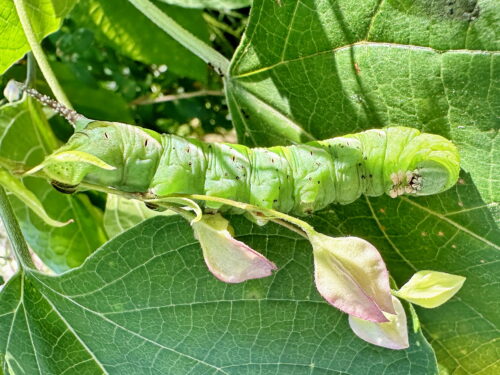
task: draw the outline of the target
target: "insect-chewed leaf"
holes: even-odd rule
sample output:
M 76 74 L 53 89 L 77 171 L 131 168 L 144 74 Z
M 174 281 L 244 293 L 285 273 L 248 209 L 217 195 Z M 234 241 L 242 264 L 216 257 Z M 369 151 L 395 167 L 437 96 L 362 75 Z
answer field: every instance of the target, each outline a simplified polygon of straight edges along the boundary
M 396 298 L 392 297 L 392 301 L 395 307 L 395 315 L 391 314 L 385 314 L 389 321 L 384 323 L 380 323 L 372 322 L 357 318 L 353 316 L 349 316 L 349 324 L 354 333 L 363 340 L 378 346 L 384 347 L 397 350 L 401 349 L 405 349 L 409 347 L 406 313 L 400 301 Z
M 42 204 L 34 194 L 23 185 L 21 181 L 12 175 L 4 168 L 0 168 L 0 185 L 1 185 L 16 196 L 36 214 L 49 225 L 56 227 L 62 227 L 72 222 L 72 219 L 66 222 L 62 222 L 52 219 L 46 212 Z
M 216 215 L 204 215 L 201 220 L 192 223 L 195 235 L 201 245 L 205 261 L 210 271 L 220 280 L 229 283 L 237 283 L 252 279 L 260 278 L 270 276 L 273 270 L 277 269 L 275 265 L 261 254 L 252 249 L 244 243 L 233 238 L 228 230 L 228 221 L 218 214 Z
M 431 271 L 419 271 L 413 275 L 409 281 L 398 291 L 393 294 L 410 302 L 426 308 L 434 308 L 443 304 L 459 291 L 465 281 L 465 277 L 441 272 Z

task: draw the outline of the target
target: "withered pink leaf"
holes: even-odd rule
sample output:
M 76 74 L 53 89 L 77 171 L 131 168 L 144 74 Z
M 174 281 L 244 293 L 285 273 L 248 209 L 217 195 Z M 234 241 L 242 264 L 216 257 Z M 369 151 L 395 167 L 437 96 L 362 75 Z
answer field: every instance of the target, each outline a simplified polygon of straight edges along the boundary
M 229 283 L 239 283 L 247 280 L 266 277 L 271 275 L 273 270 L 277 269 L 276 265 L 261 254 L 257 252 L 244 243 L 233 238 L 228 230 L 228 221 L 218 214 L 216 215 L 205 215 L 197 222 L 192 223 L 195 235 L 201 245 L 205 261 L 210 271 L 220 280 Z
M 365 240 L 354 237 L 333 238 L 320 233 L 315 232 L 308 234 L 314 250 L 315 274 L 316 286 L 321 295 L 332 305 L 349 314 L 365 320 L 377 322 L 388 322 L 383 312 L 394 313 L 394 308 L 392 303 L 388 272 L 383 259 L 375 247 Z
M 406 313 L 400 301 L 396 298 L 392 297 L 396 312 L 396 314 L 385 314 L 389 321 L 384 323 L 378 323 L 360 319 L 353 316 L 349 316 L 349 324 L 354 333 L 363 340 L 378 346 L 384 347 L 397 350 L 405 349 L 409 347 L 407 324 Z

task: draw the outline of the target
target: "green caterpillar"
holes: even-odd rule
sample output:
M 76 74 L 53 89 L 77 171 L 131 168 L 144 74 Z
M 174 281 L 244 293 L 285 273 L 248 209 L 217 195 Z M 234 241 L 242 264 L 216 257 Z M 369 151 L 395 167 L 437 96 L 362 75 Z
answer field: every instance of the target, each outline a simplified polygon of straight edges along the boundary
M 413 128 L 391 127 L 380 130 L 371 130 L 335 138 L 298 145 L 263 148 L 249 148 L 242 145 L 222 143 L 209 143 L 156 132 L 138 127 L 121 123 L 89 120 L 53 102 L 53 107 L 76 124 L 76 133 L 55 154 L 67 152 L 85 152 L 115 168 L 110 170 L 96 164 L 50 158 L 44 166 L 44 172 L 52 179 L 54 187 L 71 194 L 81 182 L 111 187 L 124 192 L 149 193 L 156 198 L 177 194 L 200 194 L 242 202 L 300 216 L 319 210 L 332 203 L 349 204 L 364 194 L 370 196 L 379 196 L 385 193 L 393 197 L 404 194 L 418 196 L 440 193 L 457 183 L 459 171 L 459 157 L 455 144 L 440 136 L 421 132 Z M 242 213 L 241 209 L 228 207 L 218 202 L 205 202 L 207 208 Z M 49 98 L 38 95 L 42 102 L 51 105 Z M 35 90 L 27 90 L 31 95 L 36 96 Z
M 173 210 L 189 221 L 200 244 L 208 268 L 221 281 L 233 283 L 269 276 L 277 268 L 274 263 L 231 235 L 228 222 L 220 215 L 204 215 L 196 201 L 202 201 L 207 209 L 245 214 L 260 225 L 272 221 L 295 231 L 310 241 L 314 257 L 314 278 L 318 291 L 329 303 L 352 316 L 378 324 L 391 322 L 385 314 L 397 314 L 397 319 L 405 319 L 403 309 L 395 310 L 391 293 L 388 271 L 377 249 L 367 241 L 356 237 L 334 238 L 318 232 L 308 223 L 290 215 L 305 215 L 333 203 L 348 204 L 363 194 L 374 196 L 385 194 L 395 197 L 405 194 L 419 196 L 439 193 L 455 185 L 459 172 L 459 155 L 453 143 L 442 137 L 403 127 L 391 127 L 380 130 L 371 130 L 335 138 L 298 145 L 253 149 L 240 145 L 221 143 L 209 143 L 156 132 L 127 124 L 90 120 L 31 89 L 25 91 L 57 111 L 75 125 L 75 133 L 67 143 L 26 174 L 33 174 L 43 169 L 43 177 L 51 178 L 53 186 L 65 193 L 75 192 L 79 185 L 122 195 Z M 375 344 L 400 349 L 408 347 L 405 323 L 398 328 L 401 338 L 399 343 L 382 344 L 377 337 Z M 357 335 L 370 342 L 364 335 L 361 327 Z

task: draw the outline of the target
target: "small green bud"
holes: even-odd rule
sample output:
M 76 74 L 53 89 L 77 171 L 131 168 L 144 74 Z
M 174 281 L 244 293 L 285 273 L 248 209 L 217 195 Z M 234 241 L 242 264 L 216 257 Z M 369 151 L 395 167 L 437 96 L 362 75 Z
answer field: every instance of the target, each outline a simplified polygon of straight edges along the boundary
M 411 279 L 398 291 L 394 292 L 396 296 L 404 299 L 410 302 L 426 308 L 434 308 L 443 304 L 459 291 L 465 281 L 465 277 L 441 272 L 431 271 L 419 271 L 413 275 Z

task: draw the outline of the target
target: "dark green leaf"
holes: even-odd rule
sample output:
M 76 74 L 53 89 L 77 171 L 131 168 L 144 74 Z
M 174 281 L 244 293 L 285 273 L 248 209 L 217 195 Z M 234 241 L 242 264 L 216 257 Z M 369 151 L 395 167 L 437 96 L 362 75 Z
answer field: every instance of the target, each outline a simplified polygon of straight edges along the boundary
M 476 1 L 461 0 L 445 2 L 398 0 L 381 2 L 377 0 L 359 2 L 350 0 L 315 0 L 307 4 L 301 1 L 282 1 L 282 7 L 273 1 L 258 0 L 254 2 L 246 35 L 233 60 L 228 94 L 233 117 L 242 142 L 261 146 L 292 141 L 306 141 L 312 138 L 324 139 L 333 136 L 391 124 L 416 127 L 431 132 L 445 135 L 457 142 L 460 147 L 463 168 L 470 172 L 486 202 L 500 201 L 500 189 L 493 189 L 495 155 L 499 154 L 498 125 L 500 18 L 500 7 L 490 0 Z
M 418 270 L 437 270 L 467 277 L 463 287 L 456 296 L 437 309 L 417 308 L 424 332 L 430 339 L 440 363 L 452 373 L 477 374 L 495 374 L 500 369 L 496 349 L 496 342 L 500 320 L 498 313 L 500 306 L 497 296 L 500 292 L 496 282 L 500 275 L 497 267 L 500 247 L 500 232 L 491 211 L 495 206 L 485 205 L 469 176 L 464 175 L 461 183 L 451 190 L 436 197 L 414 199 L 366 198 L 347 206 L 335 206 L 314 216 L 313 222 L 318 230 L 336 235 L 355 235 L 370 241 L 382 252 L 391 274 L 401 286 Z
M 321 139 L 391 124 L 417 127 L 425 131 L 445 135 L 458 145 L 465 174 L 457 187 L 437 197 L 414 199 L 364 198 L 349 206 L 333 206 L 314 217 L 316 228 L 330 234 L 359 236 L 373 242 L 383 252 L 391 273 L 401 286 L 417 270 L 431 269 L 467 276 L 463 290 L 447 304 L 435 310 L 419 310 L 424 330 L 431 339 L 439 360 L 450 373 L 491 374 L 499 372 L 496 340 L 498 333 L 498 272 L 496 268 L 500 239 L 497 222 L 499 215 L 497 202 L 500 198 L 497 175 L 499 156 L 498 134 L 500 7 L 492 0 L 439 2 L 423 0 L 355 1 L 349 0 L 281 1 L 282 6 L 273 1 L 255 0 L 246 35 L 233 60 L 227 88 L 230 109 L 242 142 L 258 146 Z
M 167 35 L 127 1 L 119 0 L 90 0 L 79 3 L 72 15 L 79 25 L 87 27 L 93 30 L 98 38 L 115 48 L 121 53 L 134 59 L 149 64 L 166 64 L 170 70 L 179 75 L 206 81 L 207 69 L 205 63 Z M 202 40 L 208 41 L 208 32 L 201 11 L 186 9 L 162 4 L 161 8 L 185 28 Z
M 189 224 L 178 217 L 159 216 L 148 220 L 109 242 L 86 261 L 83 266 L 58 277 L 44 276 L 32 270 L 11 280 L 0 296 L 0 328 L 5 334 L 0 336 L 0 352 L 5 355 L 5 362 L 29 374 L 59 374 L 65 371 L 86 374 L 108 373 L 113 374 L 288 374 L 433 374 L 437 372 L 433 352 L 421 334 L 411 334 L 411 348 L 404 351 L 394 351 L 370 345 L 354 336 L 348 326 L 346 316 L 323 301 L 315 289 L 312 277 L 312 255 L 309 243 L 284 229 L 274 226 L 256 227 L 240 217 L 235 223 L 240 238 L 276 262 L 281 269 L 274 276 L 241 284 L 228 285 L 217 280 L 207 270 L 198 243 L 193 237 Z

